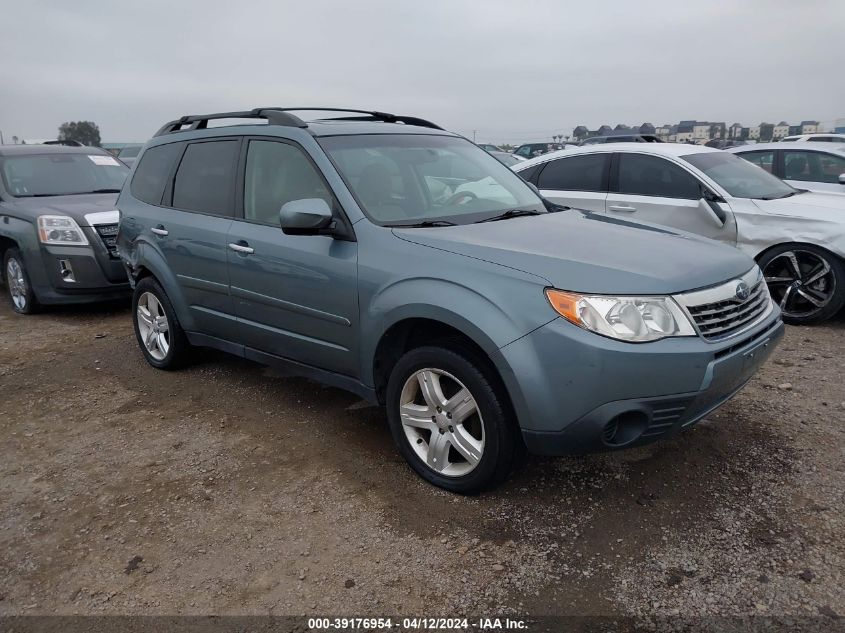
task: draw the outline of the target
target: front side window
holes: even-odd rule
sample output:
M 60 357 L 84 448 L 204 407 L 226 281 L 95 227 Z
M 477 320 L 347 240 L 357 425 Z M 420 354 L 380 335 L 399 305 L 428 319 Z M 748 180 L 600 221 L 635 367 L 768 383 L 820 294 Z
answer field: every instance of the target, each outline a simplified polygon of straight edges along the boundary
M 237 140 L 198 142 L 189 144 L 183 156 L 174 180 L 172 205 L 176 208 L 222 216 L 234 216 L 233 199 L 235 166 L 240 144 Z
M 184 147 L 184 143 L 171 143 L 152 147 L 147 149 L 136 169 L 130 184 L 130 191 L 135 198 L 150 204 L 159 205 L 166 187 L 167 181 L 172 172 L 173 166 L 178 159 Z
M 605 153 L 562 158 L 549 162 L 539 175 L 537 186 L 541 189 L 567 191 L 591 191 L 600 192 L 605 190 L 604 183 L 604 177 L 610 154 Z
M 494 216 L 509 210 L 546 211 L 542 201 L 522 179 L 492 156 L 467 140 L 449 136 L 406 134 L 375 134 L 365 135 L 325 137 L 319 140 L 368 217 L 377 223 L 388 225 L 412 224 L 429 221 L 467 223 Z
M 244 186 L 244 218 L 249 221 L 278 226 L 280 221 L 279 213 L 283 205 L 291 201 L 312 198 L 320 198 L 326 201 L 329 206 L 333 206 L 333 200 L 326 184 L 316 169 L 300 149 L 287 143 L 273 141 L 253 140 L 249 142 L 246 163 Z
M 719 151 L 690 154 L 681 158 L 692 165 L 712 179 L 730 195 L 739 198 L 770 199 L 787 197 L 796 194 L 796 190 L 776 177 L 732 154 Z
M 845 173 L 845 158 L 820 152 L 789 150 L 784 153 L 784 179 L 811 182 L 838 183 L 840 174 Z
M 53 196 L 119 192 L 129 172 L 128 168 L 110 155 L 73 153 L 45 153 L 45 154 L 10 156 L 0 158 L 0 171 L 5 187 L 9 194 L 16 197 L 48 197 Z
M 770 150 L 768 151 L 760 151 L 746 152 L 739 154 L 742 158 L 751 163 L 760 167 L 770 174 L 773 173 L 774 157 L 774 152 Z
M 618 192 L 627 194 L 696 200 L 701 197 L 701 186 L 698 180 L 683 169 L 660 157 L 641 154 L 620 153 L 619 160 Z

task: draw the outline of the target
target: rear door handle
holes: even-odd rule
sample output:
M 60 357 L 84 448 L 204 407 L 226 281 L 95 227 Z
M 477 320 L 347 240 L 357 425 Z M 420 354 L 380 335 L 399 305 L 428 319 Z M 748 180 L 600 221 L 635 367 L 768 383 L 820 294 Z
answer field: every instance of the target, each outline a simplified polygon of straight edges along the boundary
M 229 243 L 228 247 L 234 251 L 244 254 L 254 254 L 254 249 L 245 244 L 235 243 Z
M 608 208 L 610 211 L 621 212 L 635 212 L 636 208 L 631 206 L 619 205 L 609 205 Z
M 163 226 L 164 225 L 158 225 L 158 226 L 151 229 L 151 232 L 157 235 L 162 236 L 168 236 L 170 232 L 166 230 Z

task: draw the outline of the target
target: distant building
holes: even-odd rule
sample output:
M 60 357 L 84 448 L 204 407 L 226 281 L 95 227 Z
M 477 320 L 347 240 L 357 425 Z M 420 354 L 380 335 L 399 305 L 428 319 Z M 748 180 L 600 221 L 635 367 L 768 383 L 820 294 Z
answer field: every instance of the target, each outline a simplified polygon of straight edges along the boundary
M 839 133 L 845 133 L 845 118 L 841 118 L 836 120 L 834 124 L 834 132 Z
M 740 139 L 742 134 L 743 127 L 740 123 L 735 123 L 728 128 L 728 139 Z
M 693 141 L 694 129 L 696 122 L 693 120 L 687 120 L 685 121 L 681 121 L 678 125 L 675 136 L 675 140 L 679 143 Z
M 789 135 L 789 131 L 790 127 L 788 123 L 784 121 L 782 121 L 773 127 L 773 140 L 780 140 L 785 137 Z
M 801 121 L 801 134 L 812 134 L 820 132 L 820 123 L 817 121 L 806 121 Z
M 760 133 L 761 125 L 756 126 L 751 126 L 749 129 L 748 139 L 753 140 L 760 140 Z

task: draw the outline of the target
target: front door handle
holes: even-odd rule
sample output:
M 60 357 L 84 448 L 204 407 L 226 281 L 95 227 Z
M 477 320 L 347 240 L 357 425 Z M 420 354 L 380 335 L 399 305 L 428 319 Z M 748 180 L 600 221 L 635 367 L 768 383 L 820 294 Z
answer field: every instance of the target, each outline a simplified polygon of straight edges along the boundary
M 244 254 L 253 254 L 255 250 L 244 243 L 229 243 L 228 247 L 234 251 Z
M 168 236 L 170 232 L 166 230 L 163 225 L 159 225 L 151 229 L 151 232 L 157 235 L 162 236 Z
M 631 206 L 619 205 L 609 205 L 608 208 L 610 211 L 621 212 L 635 212 L 636 208 Z

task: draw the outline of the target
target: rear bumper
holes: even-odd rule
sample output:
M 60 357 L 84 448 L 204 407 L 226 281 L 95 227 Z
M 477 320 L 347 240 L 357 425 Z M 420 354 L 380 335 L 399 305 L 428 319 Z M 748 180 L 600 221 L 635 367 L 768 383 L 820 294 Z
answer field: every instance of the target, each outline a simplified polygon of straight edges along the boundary
M 511 362 L 522 362 L 513 373 L 502 372 L 511 394 L 520 423 L 524 440 L 530 452 L 547 455 L 578 454 L 637 446 L 673 435 L 689 427 L 735 395 L 748 381 L 770 355 L 782 337 L 785 328 L 776 309 L 765 322 L 739 339 L 716 345 L 697 339 L 677 339 L 642 345 L 623 344 L 603 338 L 557 321 L 551 333 L 538 331 L 538 341 L 524 340 L 518 348 L 502 350 Z M 541 365 L 530 369 L 523 363 L 530 357 Z M 584 343 L 593 344 L 593 349 L 583 348 Z M 565 336 L 554 346 L 554 339 Z

